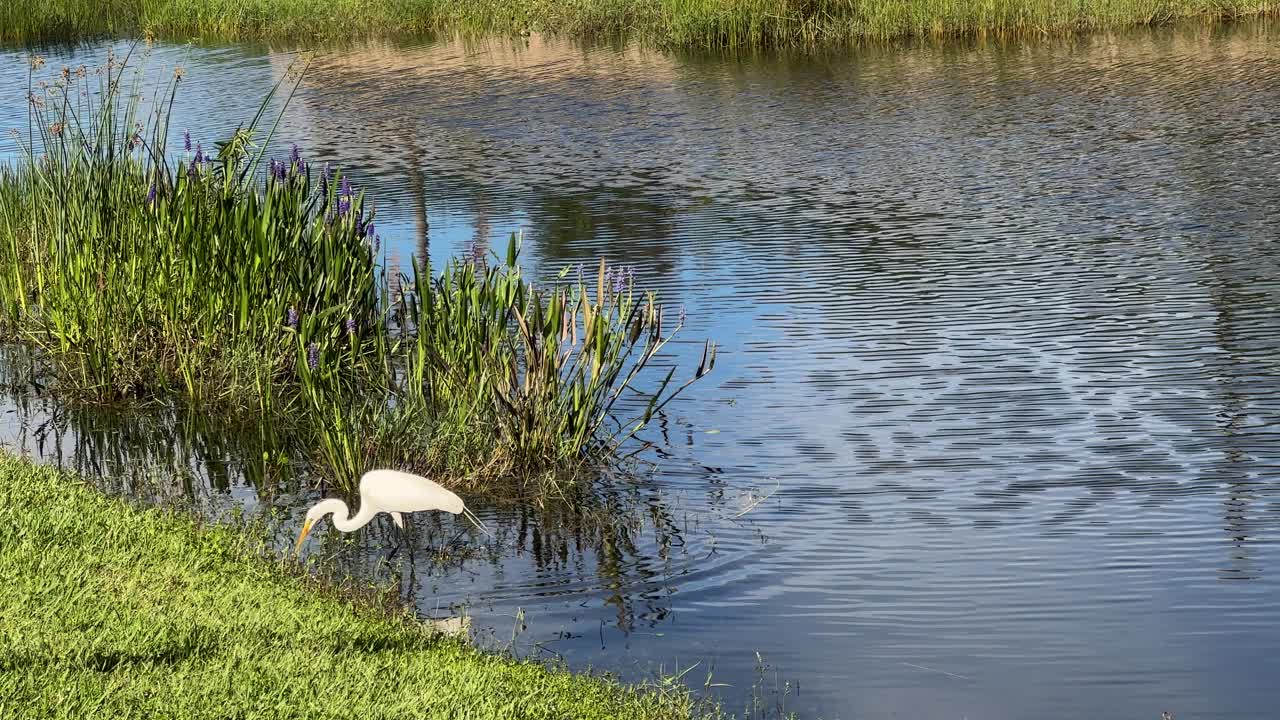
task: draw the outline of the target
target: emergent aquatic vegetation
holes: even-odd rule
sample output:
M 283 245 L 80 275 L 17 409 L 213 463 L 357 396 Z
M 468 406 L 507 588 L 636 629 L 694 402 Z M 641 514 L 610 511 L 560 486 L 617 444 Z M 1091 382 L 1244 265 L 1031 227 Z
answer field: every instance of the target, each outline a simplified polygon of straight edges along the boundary
M 714 365 L 715 347 L 709 343 L 697 368 L 678 381 L 675 368 L 643 388 L 637 380 L 681 325 L 668 321 L 653 295 L 635 292 L 632 278 L 601 263 L 592 288 L 586 279 L 535 289 L 520 272 L 518 238 L 512 236 L 502 262 L 472 256 L 448 263 L 438 276 L 417 266 L 395 286 L 409 289 L 393 297 L 375 259 L 379 245 L 374 212 L 346 174 L 310 165 L 295 145 L 286 161 L 263 157 L 275 129 L 259 134 L 269 102 L 306 68 L 282 77 L 252 120 L 207 154 L 201 141 L 184 132 L 180 153 L 167 150 L 170 112 L 183 77 L 180 71 L 153 91 L 153 111 L 141 117 L 142 78 L 114 55 L 101 69 L 65 68 L 51 82 L 31 83 L 30 131 L 21 161 L 0 169 L 0 329 L 35 347 L 61 392 L 84 401 L 186 402 L 271 419 L 277 426 L 309 438 L 334 479 L 349 483 L 375 462 L 393 462 L 475 486 L 499 477 L 546 478 L 609 460 L 652 416 Z M 645 399 L 624 417 L 618 400 L 625 391 Z

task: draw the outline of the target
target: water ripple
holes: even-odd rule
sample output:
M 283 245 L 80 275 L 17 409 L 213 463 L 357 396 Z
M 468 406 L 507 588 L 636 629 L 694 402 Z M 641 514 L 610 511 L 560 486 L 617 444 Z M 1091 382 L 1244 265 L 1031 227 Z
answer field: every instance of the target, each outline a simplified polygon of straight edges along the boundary
M 641 283 L 688 310 L 689 323 L 671 358 L 688 362 L 708 335 L 723 348 L 717 371 L 650 427 L 659 467 L 630 505 L 641 518 L 617 532 L 576 535 L 501 509 L 481 510 L 501 537 L 486 557 L 440 568 L 424 562 L 408 585 L 425 611 L 461 602 L 501 639 L 522 607 L 533 639 L 572 661 L 643 676 L 649 663 L 707 659 L 736 701 L 753 681 L 756 650 L 802 690 L 787 707 L 828 717 L 1159 717 L 1269 718 L 1280 701 L 1273 677 L 1280 645 L 1280 251 L 1280 120 L 1273 109 L 1280 57 L 1275 25 L 1261 22 L 1086 36 L 1031 45 L 867 50 L 849 56 L 707 58 L 612 48 L 577 48 L 549 40 L 425 46 L 376 44 L 320 54 L 279 131 L 315 157 L 346 165 L 375 199 L 392 262 L 416 253 L 436 260 L 524 229 L 526 258 L 542 277 L 601 256 L 634 266 Z M 157 46 L 152 62 L 189 67 L 175 126 L 211 140 L 243 120 L 293 56 L 254 49 Z M 25 65 L 14 52 L 0 53 L 0 127 L 24 124 Z M 9 444 L 33 449 L 32 427 L 17 419 L 1 427 Z M 83 61 L 99 47 L 51 54 L 51 64 Z

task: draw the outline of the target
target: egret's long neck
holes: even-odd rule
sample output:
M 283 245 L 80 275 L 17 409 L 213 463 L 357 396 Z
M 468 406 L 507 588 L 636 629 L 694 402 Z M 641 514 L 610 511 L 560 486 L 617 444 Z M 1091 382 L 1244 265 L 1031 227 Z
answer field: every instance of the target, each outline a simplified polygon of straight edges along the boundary
M 362 502 L 359 511 L 353 516 L 349 517 L 339 517 L 347 515 L 348 509 L 344 503 L 340 513 L 336 511 L 333 517 L 333 523 L 334 527 L 343 532 L 351 532 L 362 527 L 371 521 L 378 511 L 372 505 Z

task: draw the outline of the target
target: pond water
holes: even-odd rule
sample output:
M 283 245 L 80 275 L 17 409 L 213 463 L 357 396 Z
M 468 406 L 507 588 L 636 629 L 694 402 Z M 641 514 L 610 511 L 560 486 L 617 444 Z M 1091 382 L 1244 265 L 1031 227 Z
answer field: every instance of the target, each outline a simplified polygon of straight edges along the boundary
M 1280 99 L 1280 25 L 1258 22 L 1106 34 L 1029 44 L 868 49 L 826 56 L 692 56 L 546 40 L 362 45 L 321 52 L 283 120 L 278 137 L 350 170 L 377 205 L 387 264 L 426 254 L 436 262 L 523 229 L 526 261 L 541 276 L 599 257 L 636 267 L 637 282 L 687 310 L 689 324 L 675 353 L 687 360 L 709 336 L 723 348 L 715 371 L 654 425 L 659 446 L 638 476 L 601 479 L 600 505 L 615 521 L 588 529 L 514 502 L 479 509 L 496 537 L 465 536 L 446 520 L 423 518 L 410 550 L 393 564 L 404 592 L 428 615 L 463 609 L 490 641 L 639 679 L 696 665 L 684 679 L 700 687 L 708 674 L 731 710 L 751 701 L 826 718 L 1159 718 L 1272 718 L 1280 704 Z M 222 434 L 181 413 L 144 422 L 64 409 L 17 392 L 0 414 L 0 438 L 11 448 L 110 477 L 184 478 L 168 491 L 194 496 L 213 511 L 295 507 L 315 492 L 271 480 L 255 438 Z M 280 48 L 156 46 L 150 66 L 186 68 L 174 125 L 209 143 L 247 119 L 293 56 Z M 0 51 L 0 130 L 25 126 L 26 56 Z M 314 549 L 381 573 L 382 527 L 347 545 L 326 537 Z M 45 51 L 51 65 L 101 62 L 103 45 Z

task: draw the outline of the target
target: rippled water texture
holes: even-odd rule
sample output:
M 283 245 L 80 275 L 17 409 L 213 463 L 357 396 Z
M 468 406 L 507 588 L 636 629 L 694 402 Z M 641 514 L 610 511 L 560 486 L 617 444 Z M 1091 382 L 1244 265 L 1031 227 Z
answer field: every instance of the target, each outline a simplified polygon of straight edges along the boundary
M 349 166 L 376 200 L 392 263 L 423 252 L 436 260 L 524 228 L 528 259 L 544 274 L 600 256 L 636 266 L 638 280 L 689 311 L 686 354 L 708 335 L 724 348 L 715 373 L 653 428 L 664 444 L 651 479 L 611 482 L 608 497 L 634 521 L 604 533 L 558 531 L 536 512 L 489 508 L 481 513 L 501 530 L 476 558 L 409 566 L 403 581 L 424 611 L 459 603 L 499 639 L 509 639 L 518 607 L 525 611 L 524 645 L 634 677 L 702 662 L 686 679 L 700 685 L 708 668 L 733 709 L 750 698 L 758 651 L 769 665 L 764 684 L 792 682 L 786 708 L 830 718 L 1159 718 L 1273 718 L 1280 706 L 1280 316 L 1280 28 L 1258 23 L 1098 36 L 1010 47 L 884 49 L 828 58 L 702 58 L 551 43 L 355 47 L 318 57 L 279 132 L 311 155 Z M 188 48 L 156 47 L 151 64 L 187 66 L 176 125 L 210 142 L 247 117 L 291 56 L 254 47 Z M 23 55 L 0 54 L 0 128 L 25 125 Z M 13 411 L 0 433 L 36 452 L 32 414 Z M 205 491 L 228 501 L 254 503 L 253 486 L 230 474 Z M 101 48 L 49 54 L 51 64 L 100 60 Z M 197 458 L 229 452 L 228 446 L 188 448 Z

